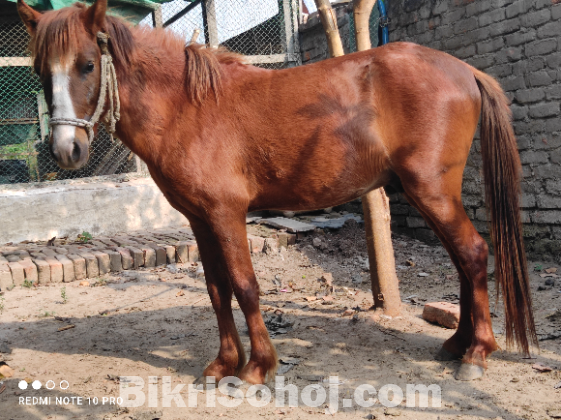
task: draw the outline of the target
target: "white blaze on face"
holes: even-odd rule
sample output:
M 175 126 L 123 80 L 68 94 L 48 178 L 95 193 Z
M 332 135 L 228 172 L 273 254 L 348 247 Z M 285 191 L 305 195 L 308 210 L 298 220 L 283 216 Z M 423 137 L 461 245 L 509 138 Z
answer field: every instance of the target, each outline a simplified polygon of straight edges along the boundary
M 62 64 L 57 60 L 51 64 L 52 84 L 52 118 L 76 118 L 76 116 L 70 93 L 70 78 L 69 73 L 72 63 L 69 59 Z M 76 127 L 71 125 L 57 125 L 52 126 L 53 139 L 56 147 L 63 148 L 73 147 L 73 143 L 75 138 Z

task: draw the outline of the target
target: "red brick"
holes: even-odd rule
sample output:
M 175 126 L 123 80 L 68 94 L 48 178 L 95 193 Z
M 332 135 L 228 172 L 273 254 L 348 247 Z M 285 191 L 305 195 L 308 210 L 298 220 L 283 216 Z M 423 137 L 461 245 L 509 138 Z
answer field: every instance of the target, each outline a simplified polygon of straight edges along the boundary
M 54 257 L 56 255 L 56 251 L 54 249 L 48 248 L 43 248 L 41 251 L 44 255 L 50 257 Z
M 118 247 L 114 249 L 120 253 L 121 257 L 122 267 L 123 270 L 127 270 L 133 268 L 134 262 L 132 255 L 129 249 Z
M 433 302 L 425 304 L 423 312 L 423 319 L 429 322 L 438 324 L 448 328 L 454 329 L 458 327 L 460 315 L 460 310 L 459 306 L 448 302 Z
M 166 265 L 166 250 L 161 246 L 160 246 L 153 242 L 148 241 L 147 240 L 146 245 L 155 250 L 156 256 L 156 266 Z
M 123 270 L 121 255 L 119 252 L 111 250 L 106 250 L 102 252 L 106 253 L 109 257 L 110 261 L 110 271 L 115 272 L 119 272 Z
M 176 251 L 176 261 L 179 263 L 187 263 L 189 260 L 189 251 L 188 247 L 189 243 L 185 241 L 180 241 L 175 245 Z
M 136 268 L 135 269 L 144 265 L 144 255 L 143 251 L 135 247 L 131 246 L 125 246 L 125 248 L 129 250 L 132 256 L 133 260 L 133 268 Z
M 176 253 L 175 248 L 171 245 L 163 244 L 159 244 L 165 251 L 166 259 L 166 263 L 168 264 L 172 264 L 176 262 L 175 251 Z
M 42 258 L 40 259 L 33 259 L 34 264 L 37 266 L 38 274 L 38 283 L 41 284 L 45 284 L 50 283 L 51 276 L 50 275 L 50 267 L 48 263 Z
M 247 234 L 250 245 L 250 251 L 255 254 L 263 252 L 263 250 L 265 243 L 265 238 L 260 237 L 253 235 L 248 235 Z
M 195 241 L 189 240 L 191 241 L 185 241 L 188 242 L 188 258 L 189 262 L 193 262 L 200 261 L 200 257 L 197 243 Z
M 13 284 L 12 276 L 9 268 L 7 263 L 5 262 L 0 262 L 0 290 L 4 292 L 8 289 L 7 288 L 12 286 Z
M 25 278 L 23 266 L 18 262 L 9 262 L 8 265 L 10 269 L 13 281 L 16 287 L 17 286 L 23 285 Z
M 98 262 L 99 271 L 99 275 L 103 275 L 109 272 L 110 270 L 110 257 L 107 253 L 106 251 L 92 251 L 91 253 L 97 258 Z
M 49 265 L 50 269 L 50 278 L 52 283 L 62 283 L 64 279 L 63 264 L 54 257 L 46 257 L 45 260 Z
M 74 265 L 73 261 L 68 258 L 67 255 L 61 254 L 60 254 L 55 257 L 62 265 L 63 269 L 63 281 L 66 282 L 71 282 L 75 280 L 75 276 Z
M 281 232 L 278 233 L 279 243 L 279 247 L 283 246 L 286 248 L 290 245 L 294 245 L 296 242 L 296 235 L 291 233 Z
M 141 250 L 143 253 L 143 257 L 144 261 L 143 263 L 144 267 L 155 267 L 156 265 L 156 252 L 152 247 L 146 246 L 141 246 Z
M 78 280 L 82 280 L 86 278 L 86 263 L 84 258 L 76 254 L 67 254 L 68 258 L 73 262 L 75 279 Z
M 38 281 L 38 274 L 37 267 L 31 260 L 26 258 L 18 263 L 23 266 L 24 270 L 24 274 L 26 279 L 31 282 L 37 283 Z
M 98 262 L 96 256 L 89 252 L 80 252 L 79 255 L 83 258 L 84 258 L 86 265 L 86 270 L 87 278 L 95 278 L 99 276 L 99 267 Z

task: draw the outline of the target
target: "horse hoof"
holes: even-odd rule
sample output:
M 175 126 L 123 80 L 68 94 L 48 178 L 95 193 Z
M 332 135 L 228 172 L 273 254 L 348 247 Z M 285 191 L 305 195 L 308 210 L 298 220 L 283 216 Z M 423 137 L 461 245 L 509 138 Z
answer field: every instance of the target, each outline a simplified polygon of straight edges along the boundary
M 469 381 L 480 378 L 484 375 L 485 369 L 478 365 L 466 363 L 462 363 L 457 371 L 455 375 L 455 380 L 465 381 Z
M 203 385 L 203 388 L 206 384 L 206 378 L 203 374 L 202 376 L 200 376 L 193 381 L 193 385 L 197 386 L 199 385 Z
M 443 347 L 439 350 L 439 351 L 435 356 L 435 360 L 440 361 L 451 361 L 460 359 L 461 357 L 451 352 L 450 352 Z

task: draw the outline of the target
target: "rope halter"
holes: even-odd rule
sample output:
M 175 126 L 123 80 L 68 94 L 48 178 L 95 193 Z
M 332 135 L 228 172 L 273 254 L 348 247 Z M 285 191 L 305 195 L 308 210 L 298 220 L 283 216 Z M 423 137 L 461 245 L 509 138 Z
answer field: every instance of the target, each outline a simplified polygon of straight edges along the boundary
M 118 91 L 118 85 L 114 65 L 108 47 L 109 36 L 102 32 L 98 32 L 97 35 L 98 44 L 102 52 L 101 59 L 101 76 L 100 91 L 96 108 L 93 115 L 89 121 L 84 119 L 58 117 L 60 118 L 50 118 L 49 126 L 60 125 L 70 125 L 78 127 L 85 128 L 88 136 L 88 142 L 90 146 L 94 136 L 94 127 L 99 121 L 104 109 L 107 95 L 109 99 L 109 107 L 104 116 L 102 122 L 110 135 L 112 141 L 114 141 L 113 135 L 117 121 L 120 119 L 120 103 Z

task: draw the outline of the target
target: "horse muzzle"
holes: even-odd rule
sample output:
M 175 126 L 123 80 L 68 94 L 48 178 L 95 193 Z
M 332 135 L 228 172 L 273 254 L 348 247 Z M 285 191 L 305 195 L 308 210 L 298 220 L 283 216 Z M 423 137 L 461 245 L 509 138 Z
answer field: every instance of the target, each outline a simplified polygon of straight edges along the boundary
M 50 139 L 50 153 L 61 169 L 74 170 L 82 168 L 87 162 L 89 158 L 88 136 L 85 129 L 67 125 L 57 125 L 51 130 Z

